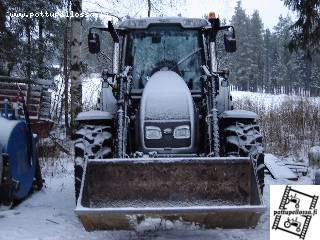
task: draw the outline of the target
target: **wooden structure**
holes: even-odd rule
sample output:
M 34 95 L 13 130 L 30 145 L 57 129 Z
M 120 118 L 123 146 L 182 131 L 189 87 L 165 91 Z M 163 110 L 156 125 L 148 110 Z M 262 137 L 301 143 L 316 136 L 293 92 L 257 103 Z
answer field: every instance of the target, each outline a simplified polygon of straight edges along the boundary
M 0 112 L 4 112 L 4 104 L 3 104 L 6 99 L 11 103 L 16 102 L 17 100 L 17 95 L 20 89 L 25 97 L 29 114 L 31 121 L 31 126 L 34 133 L 38 134 L 39 137 L 48 137 L 51 128 L 53 124 L 50 118 L 51 102 L 51 94 L 49 91 L 50 86 L 52 85 L 53 81 L 43 80 L 32 80 L 21 78 L 4 76 L 0 76 Z M 23 115 L 22 111 L 18 112 Z

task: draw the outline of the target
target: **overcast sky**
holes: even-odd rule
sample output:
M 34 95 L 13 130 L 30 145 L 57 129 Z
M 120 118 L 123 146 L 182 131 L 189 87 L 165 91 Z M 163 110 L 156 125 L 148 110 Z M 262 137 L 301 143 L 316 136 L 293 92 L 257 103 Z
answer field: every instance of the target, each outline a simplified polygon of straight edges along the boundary
M 180 13 L 186 17 L 202 17 L 210 11 L 214 11 L 219 13 L 220 17 L 229 20 L 233 14 L 238 0 L 183 0 L 187 3 L 179 9 L 174 9 L 166 14 L 176 16 Z M 242 0 L 242 5 L 248 15 L 252 14 L 254 10 L 258 10 L 265 26 L 263 27 L 272 29 L 277 23 L 280 15 L 286 16 L 291 13 L 283 4 L 282 0 Z M 146 17 L 147 11 L 144 5 L 146 1 L 142 0 L 132 0 L 114 1 L 115 3 L 120 2 L 116 7 L 111 7 L 106 4 L 112 2 L 108 0 L 83 0 L 83 10 L 100 11 L 104 11 L 100 6 L 106 6 L 107 11 L 113 11 L 121 15 L 132 14 L 127 13 L 137 11 L 137 17 L 141 16 Z M 98 7 L 95 3 L 101 4 Z M 137 8 L 134 11 L 133 6 Z
M 258 10 L 265 26 L 265 28 L 273 28 L 277 23 L 280 15 L 286 16 L 290 12 L 287 7 L 283 6 L 283 1 L 279 0 L 242 0 L 242 7 L 246 10 L 247 14 L 251 15 L 254 10 Z M 221 17 L 229 20 L 234 13 L 234 9 L 238 0 L 187 0 L 187 5 L 186 16 L 196 16 L 201 17 L 210 10 L 218 12 Z

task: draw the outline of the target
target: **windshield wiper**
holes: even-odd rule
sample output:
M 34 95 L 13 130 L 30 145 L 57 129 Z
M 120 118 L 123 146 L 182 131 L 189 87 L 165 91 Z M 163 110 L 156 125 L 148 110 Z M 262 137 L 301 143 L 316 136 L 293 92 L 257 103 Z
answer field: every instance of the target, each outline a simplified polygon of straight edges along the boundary
M 184 57 L 180 60 L 179 59 L 179 63 L 178 61 L 177 64 L 170 68 L 170 72 L 171 71 L 176 67 L 179 66 L 179 65 L 187 60 L 195 54 L 199 52 L 199 51 L 203 49 L 201 48 L 199 48 L 195 50 L 186 56 Z

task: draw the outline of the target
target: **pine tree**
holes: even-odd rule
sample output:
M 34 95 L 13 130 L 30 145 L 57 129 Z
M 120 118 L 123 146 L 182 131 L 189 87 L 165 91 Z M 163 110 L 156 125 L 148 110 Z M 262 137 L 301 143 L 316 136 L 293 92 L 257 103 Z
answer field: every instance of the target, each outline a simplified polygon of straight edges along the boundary
M 278 48 L 274 48 L 272 54 L 271 75 L 270 82 L 271 93 L 280 93 L 282 77 L 281 76 L 281 65 L 280 58 L 278 50 Z
M 297 80 L 295 75 L 293 75 L 293 74 L 297 67 L 296 63 L 296 56 L 292 55 L 285 46 L 288 42 L 290 38 L 290 34 L 289 27 L 290 29 L 291 19 L 288 17 L 284 17 L 280 16 L 279 21 L 275 28 L 275 34 L 277 38 L 278 47 L 278 51 L 280 68 L 281 83 L 280 83 L 283 88 L 285 93 L 290 93 L 292 88 L 292 85 L 295 85 L 296 81 Z
M 264 59 L 263 78 L 262 85 L 262 89 L 268 92 L 271 92 L 271 76 L 272 66 L 274 62 L 273 61 L 274 46 L 272 43 L 272 39 L 273 37 L 269 29 L 266 29 L 264 36 L 263 59 Z
M 314 96 L 319 96 L 320 92 L 320 56 L 318 55 L 312 58 L 311 69 L 310 83 L 311 95 Z
M 253 91 L 257 91 L 259 86 L 263 85 L 263 69 L 264 65 L 263 56 L 263 24 L 258 12 L 259 11 L 255 11 L 252 16 L 250 20 L 248 39 L 248 49 L 249 55 L 247 56 L 250 64 L 248 66 L 248 76 L 250 80 L 250 84 L 251 88 L 249 90 Z
M 320 53 L 320 21 L 319 23 L 320 15 L 320 0 L 283 0 L 285 5 L 290 7 L 293 11 L 297 12 L 298 17 L 295 23 L 291 24 L 291 28 L 293 29 L 292 33 L 292 38 L 290 42 L 288 42 L 289 49 L 293 50 L 302 49 L 306 51 L 309 56 L 313 52 Z
M 39 16 L 35 18 L 31 18 L 27 17 L 23 18 L 13 17 L 7 22 L 5 31 L 0 33 L 0 58 L 4 63 L 1 71 L 1 62 L 0 65 L 0 71 L 6 73 L 6 75 L 18 75 L 30 78 L 39 77 L 49 79 L 53 77 L 55 71 L 53 66 L 53 62 L 56 52 L 51 49 L 57 49 L 59 45 L 59 37 L 60 33 L 57 29 L 57 24 L 59 20 L 54 18 Z M 42 11 L 55 12 L 63 7 L 62 1 L 47 1 L 43 0 L 35 1 L 29 1 L 25 0 L 17 1 L 12 1 L 6 0 L 2 2 L 6 10 L 5 15 L 8 16 L 8 14 L 14 12 L 21 13 L 40 12 Z
M 248 75 L 248 71 L 247 67 L 250 63 L 248 57 L 250 53 L 249 50 L 249 26 L 250 20 L 241 5 L 241 1 L 238 1 L 234 14 L 231 21 L 231 25 L 235 26 L 236 31 L 237 45 L 237 52 L 233 55 L 231 60 L 230 67 L 232 69 L 231 74 L 231 79 L 232 83 L 240 88 L 240 90 L 250 90 L 250 80 Z

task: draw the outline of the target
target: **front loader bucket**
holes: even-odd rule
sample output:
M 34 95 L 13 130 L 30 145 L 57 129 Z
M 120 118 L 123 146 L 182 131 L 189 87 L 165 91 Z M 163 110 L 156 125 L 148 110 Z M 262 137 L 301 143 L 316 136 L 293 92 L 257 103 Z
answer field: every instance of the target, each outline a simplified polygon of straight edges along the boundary
M 80 194 L 75 212 L 78 214 L 86 230 L 134 229 L 137 223 L 148 217 L 191 222 L 206 228 L 247 228 L 256 226 L 265 209 L 261 198 L 253 168 L 252 161 L 248 158 L 161 158 L 151 159 L 123 159 L 101 160 L 88 160 L 84 173 Z

